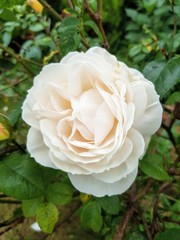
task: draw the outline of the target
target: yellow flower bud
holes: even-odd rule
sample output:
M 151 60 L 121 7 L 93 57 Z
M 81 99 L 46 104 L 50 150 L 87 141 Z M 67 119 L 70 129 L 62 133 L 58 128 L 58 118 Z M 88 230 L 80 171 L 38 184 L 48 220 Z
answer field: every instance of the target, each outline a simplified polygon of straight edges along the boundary
M 83 203 L 87 202 L 91 197 L 91 195 L 82 193 L 80 194 L 80 198 L 82 202 Z
M 41 14 L 43 10 L 43 5 L 37 0 L 27 0 L 27 5 L 31 6 L 34 10 L 35 11 Z
M 10 133 L 6 127 L 1 123 L 0 124 L 0 141 L 8 139 L 10 137 Z

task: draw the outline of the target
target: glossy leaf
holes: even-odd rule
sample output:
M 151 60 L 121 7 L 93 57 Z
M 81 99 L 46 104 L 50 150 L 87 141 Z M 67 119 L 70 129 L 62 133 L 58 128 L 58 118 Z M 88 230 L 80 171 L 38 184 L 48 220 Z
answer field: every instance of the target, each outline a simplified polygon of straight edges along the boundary
M 71 186 L 66 183 L 53 183 L 49 185 L 47 191 L 47 196 L 48 200 L 55 204 L 60 205 L 62 205 L 70 203 L 72 199 L 73 190 Z
M 75 17 L 66 17 L 62 22 L 59 28 L 60 38 L 60 47 L 61 51 L 64 55 L 71 51 L 76 50 L 79 45 L 80 41 L 80 37 L 78 28 L 80 23 L 79 24 L 79 20 Z
M 169 177 L 163 165 L 163 161 L 161 156 L 160 155 L 150 154 L 151 155 L 146 154 L 146 155 L 140 162 L 140 169 L 148 176 L 161 181 L 165 180 L 169 180 Z
M 12 127 L 13 126 L 17 123 L 17 122 L 22 110 L 21 111 L 22 104 L 24 100 L 23 98 L 20 98 L 11 105 L 12 110 L 7 114 L 7 116 Z
M 22 154 L 18 152 L 14 152 L 2 160 L 0 162 L 0 191 L 10 196 L 20 199 L 30 199 L 38 197 L 42 195 L 44 190 L 44 186 L 41 175 L 40 169 L 37 163 L 26 154 Z
M 90 20 L 84 22 L 84 26 L 88 26 L 92 28 L 102 42 L 103 40 L 103 39 L 102 35 L 94 21 Z
M 13 7 L 14 5 L 23 4 L 24 2 L 24 0 L 7 0 L 9 1 L 5 0 L 1 0 L 0 3 L 0 8 Z
M 22 207 L 23 215 L 26 217 L 31 217 L 36 215 L 36 212 L 37 208 L 43 204 L 43 197 L 39 198 L 34 198 L 36 199 L 23 200 L 22 203 Z
M 44 232 L 49 234 L 53 232 L 54 227 L 58 220 L 58 210 L 56 206 L 52 203 L 45 203 L 43 204 L 37 208 L 36 213 L 36 217 L 38 224 L 42 230 Z
M 118 214 L 120 209 L 120 201 L 118 196 L 110 196 L 112 197 L 104 196 L 106 197 L 98 198 L 97 200 L 100 206 L 109 214 Z
M 176 228 L 172 228 L 174 229 L 168 229 L 165 231 L 161 233 L 159 233 L 155 236 L 155 240 L 179 240 L 180 236 L 180 229 Z
M 96 202 L 89 202 L 88 204 L 84 206 L 81 215 L 81 221 L 84 226 L 91 229 L 95 232 L 99 232 L 100 231 L 102 227 L 103 221 L 101 214 L 101 209 L 98 203 Z
M 7 21 L 15 21 L 16 19 L 16 18 L 12 11 L 11 11 L 7 9 L 0 9 L 0 19 Z M 3 3 L 0 3 L 0 7 L 1 5 Z
M 145 77 L 152 81 L 155 85 L 156 90 L 161 97 L 162 98 L 164 98 L 168 96 L 168 95 L 173 89 L 176 85 L 180 83 L 180 56 L 173 58 L 166 64 L 164 62 L 160 62 L 158 63 L 157 61 L 149 63 L 146 67 L 145 66 L 144 73 Z

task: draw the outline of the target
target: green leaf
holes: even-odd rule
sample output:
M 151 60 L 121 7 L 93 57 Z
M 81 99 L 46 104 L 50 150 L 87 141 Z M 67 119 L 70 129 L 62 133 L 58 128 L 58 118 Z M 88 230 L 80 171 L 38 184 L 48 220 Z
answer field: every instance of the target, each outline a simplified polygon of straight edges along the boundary
M 0 9 L 0 19 L 1 19 L 5 21 L 16 21 L 16 19 L 15 14 L 11 11 L 7 9 Z M 0 4 L 1 6 L 1 2 Z
M 144 158 L 140 161 L 140 169 L 147 175 L 157 180 L 163 181 L 164 180 L 169 180 L 169 177 L 163 165 L 163 160 L 161 156 L 160 155 L 150 154 L 146 154 Z
M 148 0 L 143 0 L 144 7 L 145 7 L 147 11 L 152 11 L 156 6 L 158 1 L 156 0 L 152 0 L 146 1 Z
M 35 23 L 29 27 L 29 30 L 33 32 L 37 32 L 42 31 L 45 27 L 45 25 L 44 27 L 42 23 Z
M 103 40 L 103 39 L 102 35 L 94 21 L 90 20 L 85 21 L 83 24 L 85 25 L 83 26 L 88 26 L 92 28 L 102 42 Z
M 143 24 L 149 24 L 150 20 L 148 16 L 146 14 L 138 13 L 138 11 L 133 9 L 126 8 L 125 11 L 126 11 L 126 15 L 132 19 L 132 20 L 138 24 L 142 25 Z
M 96 202 L 89 202 L 88 204 L 84 206 L 81 215 L 81 223 L 86 227 L 91 229 L 95 232 L 99 232 L 100 231 L 102 227 L 103 221 L 101 214 L 101 209 L 98 203 Z
M 136 44 L 138 45 L 135 45 L 130 49 L 129 54 L 130 57 L 134 57 L 136 55 L 141 52 L 142 48 L 142 45 L 140 44 Z
M 166 62 L 164 61 L 157 60 L 153 61 L 147 64 L 145 67 L 143 71 L 143 73 L 146 78 L 154 83 L 155 83 L 156 79 L 157 79 L 161 72 L 164 68 L 166 66 Z
M 21 98 L 19 99 L 13 103 L 11 105 L 11 109 L 12 109 L 8 114 L 7 112 L 7 116 L 10 122 L 11 126 L 14 126 L 16 123 L 17 122 L 22 110 L 21 111 L 22 104 L 24 100 L 25 99 Z
M 179 240 L 180 234 L 180 229 L 176 228 L 172 228 L 174 229 L 168 229 L 165 231 L 161 233 L 159 233 L 155 236 L 155 240 Z
M 8 156 L 3 160 L 0 161 L 0 191 L 6 194 L 7 195 L 20 199 L 30 199 L 42 196 L 42 195 L 44 191 L 44 187 L 41 175 L 40 169 L 37 163 L 26 154 L 22 154 L 18 152 L 14 152 Z
M 31 217 L 36 215 L 36 211 L 38 207 L 42 205 L 43 203 L 44 198 L 42 196 L 41 198 L 37 198 L 33 199 L 25 200 L 22 201 L 22 207 L 23 215 L 26 217 Z
M 47 197 L 49 201 L 53 203 L 58 205 L 62 205 L 70 203 L 72 199 L 72 195 L 73 191 L 72 187 L 66 183 L 53 183 L 49 185 L 47 191 Z
M 58 210 L 56 206 L 52 203 L 44 203 L 39 207 L 37 208 L 36 213 L 36 218 L 39 225 L 43 232 L 50 234 L 53 231 L 54 227 L 58 220 Z
M 144 73 L 145 77 L 152 81 L 155 85 L 156 90 L 159 95 L 163 98 L 167 97 L 168 95 L 173 89 L 176 85 L 180 83 L 180 56 L 177 57 L 173 58 L 166 64 L 163 62 L 162 62 L 158 64 L 157 60 L 156 62 L 152 62 L 147 65 L 144 70 Z
M 9 7 L 13 7 L 15 5 L 19 5 L 17 4 L 21 5 L 24 4 L 25 1 L 23 0 L 7 0 L 9 1 L 5 0 L 1 0 L 0 3 L 0 8 Z
M 109 214 L 118 214 L 120 209 L 120 201 L 118 196 L 110 196 L 112 197 L 104 196 L 106 197 L 98 198 L 97 200 L 100 206 Z
M 176 84 L 180 83 L 180 56 L 178 57 L 176 57 L 170 60 L 160 74 L 157 79 L 155 83 L 156 89 L 159 94 L 160 94 L 161 98 L 165 97 L 169 91 L 170 91 L 174 88 Z
M 10 44 L 12 37 L 12 33 L 10 32 L 4 32 L 2 36 L 2 39 L 5 46 L 8 46 Z
M 78 28 L 80 24 L 79 20 L 75 17 L 66 17 L 62 22 L 59 28 L 60 38 L 60 46 L 62 54 L 64 55 L 71 51 L 76 50 L 79 45 L 80 41 L 80 36 Z

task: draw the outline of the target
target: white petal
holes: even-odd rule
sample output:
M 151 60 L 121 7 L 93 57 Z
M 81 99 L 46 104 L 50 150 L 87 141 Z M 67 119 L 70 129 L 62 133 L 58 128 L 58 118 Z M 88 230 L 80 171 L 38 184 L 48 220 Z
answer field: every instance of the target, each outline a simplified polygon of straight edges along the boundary
M 41 132 L 43 136 L 43 138 L 46 144 L 47 144 L 46 139 L 50 140 L 47 142 L 49 143 L 49 141 L 50 141 L 50 145 L 47 146 L 51 149 L 52 146 L 60 147 L 61 145 L 60 139 L 59 138 L 57 134 L 56 125 L 57 127 L 57 121 L 52 120 L 54 119 L 49 120 L 51 119 L 44 119 L 40 120 L 40 126 Z
M 88 68 L 88 66 L 83 63 L 79 62 L 78 62 L 74 64 L 73 64 L 69 70 L 68 75 L 68 92 L 70 96 L 78 97 L 82 92 L 85 92 L 92 88 L 92 79 L 97 77 L 92 70 Z
M 100 55 L 96 57 L 95 55 L 96 58 L 101 56 L 103 59 L 104 60 L 108 62 L 113 65 L 117 63 L 117 60 L 115 56 L 111 55 L 108 51 L 103 48 L 99 47 L 93 47 L 89 49 L 89 50 L 85 53 L 89 55 L 91 54 Z
M 137 169 L 136 169 L 128 175 L 120 180 L 116 182 L 112 183 L 106 183 L 99 180 L 95 178 L 91 175 L 73 175 L 69 173 L 68 175 L 71 181 L 75 188 L 84 193 L 93 195 L 97 197 L 102 197 L 106 195 L 110 196 L 120 194 L 124 192 L 131 186 L 135 179 L 137 175 Z
M 35 114 L 32 110 L 31 106 L 30 106 L 28 101 L 28 97 L 27 97 L 23 104 L 22 109 L 22 118 L 26 123 L 34 128 L 39 129 L 39 123 L 37 119 L 36 120 L 36 116 Z
M 124 131 L 126 132 L 132 127 L 134 120 L 134 116 L 135 108 L 134 103 L 131 102 L 127 104 L 122 100 L 121 103 L 124 120 Z
M 133 126 L 133 128 L 137 129 L 143 136 L 146 136 L 154 134 L 159 128 L 161 124 L 162 120 L 162 107 L 160 103 L 161 102 L 155 102 L 154 104 L 147 108 L 144 114 L 140 120 L 139 118 L 139 121 L 134 123 Z
M 54 152 L 50 152 L 50 154 L 49 154 L 53 163 L 56 167 L 56 168 L 66 172 L 71 172 L 73 174 L 89 174 L 89 172 L 88 171 L 84 169 L 79 166 L 78 165 L 78 164 L 71 162 L 73 161 L 69 162 L 69 159 L 64 154 L 59 152 L 53 151 Z M 62 161 L 66 159 L 67 159 L 67 161 Z
M 85 138 L 87 140 L 91 140 L 91 142 L 94 138 L 94 136 L 83 123 L 76 119 L 75 122 L 76 127 L 78 131 L 79 131 L 83 138 Z
M 143 82 L 137 81 L 139 82 L 134 82 L 132 85 L 134 92 L 134 96 L 135 112 L 134 121 L 139 121 L 139 120 L 143 115 L 145 111 L 147 103 L 147 95 L 146 90 L 143 84 L 141 83 Z
M 115 182 L 119 180 L 124 177 L 126 177 L 129 172 L 125 163 L 127 159 L 131 154 L 133 147 L 132 142 L 128 139 L 127 138 L 125 142 L 123 145 L 112 157 L 112 158 L 107 166 L 108 169 L 101 173 L 93 174 L 94 177 L 104 182 L 111 183 Z
M 95 120 L 95 127 L 94 131 L 95 137 L 95 145 L 98 146 L 103 142 L 105 138 L 111 130 L 114 124 L 114 117 L 112 113 L 106 103 L 103 103 L 99 108 L 96 113 Z
M 79 106 L 79 120 L 83 122 L 86 127 L 93 133 L 94 133 L 94 124 L 97 109 L 98 109 L 103 100 L 97 91 L 93 89 L 90 90 L 84 93 L 80 99 Z
M 41 232 L 42 231 L 37 222 L 33 222 L 35 223 L 31 224 L 30 228 L 34 231 L 37 232 Z
M 156 92 L 152 83 L 148 81 L 141 82 L 141 84 L 143 84 L 145 88 L 147 96 L 147 102 L 146 107 L 143 114 L 142 115 L 139 119 L 137 117 L 135 120 L 133 126 L 135 128 L 144 136 L 152 135 L 153 134 L 157 131 L 161 124 L 162 120 L 162 107 L 159 101 L 159 97 Z M 141 105 L 138 107 L 141 108 Z
M 127 167 L 127 173 L 129 173 L 133 171 L 134 169 L 138 167 L 138 163 L 140 158 L 141 158 L 144 153 L 145 148 L 145 144 L 144 139 L 140 133 L 136 130 L 132 128 L 128 133 L 127 137 L 132 141 L 133 145 L 133 149 L 131 153 L 126 160 L 125 163 Z
M 43 138 L 40 132 L 40 131 L 37 130 L 33 128 L 30 128 L 27 137 L 27 149 L 30 153 L 31 157 L 33 157 L 36 161 L 42 165 L 47 167 L 56 168 L 54 164 L 52 162 L 49 156 L 49 150 L 44 143 Z
M 45 66 L 37 77 L 39 79 L 36 79 L 35 84 L 38 80 L 39 82 L 42 81 L 51 84 L 51 82 L 55 83 L 59 83 L 59 86 L 62 87 L 62 86 L 64 87 L 66 86 L 67 88 L 67 77 L 68 69 L 69 67 L 63 64 L 59 63 L 52 63 Z
M 62 58 L 60 63 L 64 64 L 68 64 L 69 61 L 70 63 L 71 58 L 75 57 L 80 54 L 83 54 L 76 51 L 73 52 L 70 52 L 65 56 Z
M 128 176 L 127 175 L 127 168 L 125 163 L 123 163 L 119 166 L 114 168 L 112 168 L 101 173 L 93 174 L 93 175 L 95 178 L 107 183 L 112 183 L 118 181 L 124 177 Z

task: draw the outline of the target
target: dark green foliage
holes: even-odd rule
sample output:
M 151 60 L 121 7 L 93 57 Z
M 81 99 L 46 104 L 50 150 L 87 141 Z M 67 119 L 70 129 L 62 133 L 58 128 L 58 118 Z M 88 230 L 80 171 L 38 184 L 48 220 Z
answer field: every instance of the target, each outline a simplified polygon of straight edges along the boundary
M 68 235 L 69 239 L 81 239 L 81 233 L 85 231 L 90 234 L 88 240 L 113 240 L 121 232 L 124 240 L 144 240 L 148 239 L 163 240 L 179 240 L 180 233 L 179 220 L 180 204 L 179 199 L 179 164 L 178 159 L 180 142 L 179 131 L 179 122 L 178 118 L 180 97 L 179 89 L 180 83 L 180 14 L 180 1 L 156 0 L 145 1 L 103 0 L 102 11 L 100 15 L 102 19 L 102 27 L 97 14 L 98 0 L 88 0 L 91 11 L 95 14 L 93 19 L 85 8 L 82 0 L 68 1 L 47 1 L 60 16 L 58 22 L 48 8 L 44 8 L 43 14 L 39 14 L 26 4 L 26 0 L 0 0 L 0 123 L 9 133 L 0 143 L 0 212 L 5 201 L 10 205 L 12 200 L 18 203 L 16 218 L 22 215 L 27 218 L 35 217 L 43 232 L 48 234 L 52 233 L 56 223 L 69 222 L 70 218 L 75 217 L 75 222 L 69 229 L 80 229 L 76 236 Z M 163 104 L 164 110 L 162 128 L 152 138 L 146 154 L 140 162 L 138 176 L 133 186 L 125 193 L 120 196 L 115 196 L 98 198 L 85 194 L 81 194 L 73 188 L 66 174 L 60 171 L 40 166 L 26 152 L 26 143 L 27 127 L 21 117 L 21 107 L 28 90 L 32 85 L 33 79 L 41 70 L 43 66 L 52 62 L 59 62 L 63 56 L 72 51 L 84 51 L 93 46 L 104 46 L 105 36 L 110 44 L 109 52 L 113 53 L 120 60 L 135 68 L 143 70 L 144 77 L 153 82 Z M 57 236 L 57 239 L 64 239 L 64 236 Z M 24 239 L 31 239 L 28 235 Z

